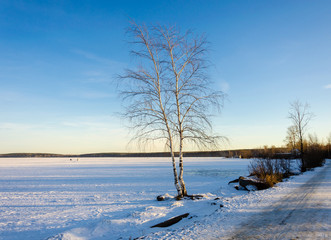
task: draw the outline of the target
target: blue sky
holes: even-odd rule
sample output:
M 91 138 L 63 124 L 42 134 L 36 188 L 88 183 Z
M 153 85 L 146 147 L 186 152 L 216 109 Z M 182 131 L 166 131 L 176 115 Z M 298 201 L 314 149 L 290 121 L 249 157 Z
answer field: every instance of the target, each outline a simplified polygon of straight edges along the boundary
M 29 1 L 1 0 L 0 5 L 0 109 L 0 153 L 20 152 L 85 153 L 89 152 L 138 151 L 134 145 L 127 146 L 130 136 L 125 124 L 116 114 L 122 107 L 114 82 L 115 76 L 135 63 L 129 54 L 130 47 L 125 31 L 132 17 L 137 23 L 176 25 L 183 30 L 191 29 L 200 34 L 205 33 L 211 44 L 210 58 L 213 64 L 210 70 L 210 75 L 216 86 L 226 92 L 228 96 L 222 113 L 214 118 L 214 128 L 220 134 L 228 137 L 231 142 L 222 149 L 261 147 L 265 145 L 281 146 L 290 122 L 287 118 L 290 102 L 297 100 L 309 103 L 316 116 L 310 125 L 309 131 L 324 139 L 331 131 L 331 27 L 331 1 L 280 0 L 260 1 L 170 1 Z M 157 146 L 151 146 L 145 150 L 164 150 Z

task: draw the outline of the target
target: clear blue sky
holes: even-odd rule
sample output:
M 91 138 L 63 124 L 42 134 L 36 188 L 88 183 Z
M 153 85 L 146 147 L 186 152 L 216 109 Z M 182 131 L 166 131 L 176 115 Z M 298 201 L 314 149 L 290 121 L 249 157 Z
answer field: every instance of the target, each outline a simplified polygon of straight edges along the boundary
M 86 153 L 90 152 L 135 151 L 135 146 L 126 147 L 130 136 L 123 122 L 116 115 L 122 108 L 113 80 L 116 75 L 122 73 L 124 68 L 135 63 L 128 53 L 130 48 L 125 31 L 131 17 L 139 23 L 154 24 L 175 24 L 183 30 L 192 29 L 199 33 L 205 33 L 211 43 L 211 60 L 214 65 L 211 69 L 210 75 L 217 86 L 229 95 L 222 113 L 214 119 L 214 128 L 219 134 L 227 136 L 231 142 L 223 148 L 249 148 L 267 145 L 281 146 L 290 122 L 287 117 L 290 102 L 296 100 L 309 103 L 316 116 L 308 129 L 323 139 L 331 132 L 331 1 L 280 0 L 260 1 L 71 1 L 31 1 L 1 0 L 0 5 L 0 153 L 18 152 Z M 161 150 L 155 146 L 154 150 Z

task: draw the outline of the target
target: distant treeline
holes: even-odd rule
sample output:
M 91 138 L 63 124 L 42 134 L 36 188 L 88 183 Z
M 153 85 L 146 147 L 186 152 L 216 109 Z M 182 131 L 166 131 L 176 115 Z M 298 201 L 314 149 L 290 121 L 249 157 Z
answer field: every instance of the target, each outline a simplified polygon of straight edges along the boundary
M 265 148 L 263 149 L 248 149 L 234 150 L 212 151 L 199 151 L 185 152 L 183 157 L 215 157 L 238 158 L 296 158 L 295 154 L 289 153 L 286 148 Z M 94 157 L 170 157 L 170 153 L 166 152 L 151 152 L 149 153 L 102 153 L 80 154 L 76 155 L 62 154 L 40 153 L 18 153 L 0 154 L 0 157 L 5 158 L 36 158 L 59 157 L 81 158 Z M 178 155 L 178 153 L 175 154 Z

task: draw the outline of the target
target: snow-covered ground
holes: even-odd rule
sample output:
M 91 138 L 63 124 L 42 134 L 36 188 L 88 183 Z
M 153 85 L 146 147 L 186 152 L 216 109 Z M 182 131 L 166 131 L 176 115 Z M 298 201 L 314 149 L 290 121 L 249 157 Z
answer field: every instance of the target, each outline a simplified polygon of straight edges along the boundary
M 0 210 L 1 214 L 0 223 L 0 238 L 5 239 L 43 239 L 63 233 L 67 238 L 98 239 L 112 239 L 136 237 L 149 233 L 149 227 L 170 217 L 189 211 L 193 208 L 201 208 L 217 196 L 227 196 L 238 193 L 227 187 L 226 182 L 241 175 L 247 175 L 248 160 L 213 158 L 185 158 L 185 178 L 189 192 L 193 194 L 205 194 L 209 197 L 202 201 L 177 201 L 156 202 L 156 195 L 167 194 L 174 196 L 176 192 L 173 184 L 171 163 L 169 158 L 100 158 L 78 159 L 60 158 L 38 159 L 11 158 L 5 159 L 0 159 Z
M 259 239 L 263 240 L 267 239 L 271 240 L 282 239 L 331 239 L 331 165 L 329 161 L 322 170 L 318 171 L 304 183 L 295 188 L 283 198 L 254 215 L 247 221 L 241 224 L 239 228 L 228 236 L 221 239 Z
M 173 184 L 171 163 L 169 158 L 90 158 L 86 159 L 52 158 L 44 159 L 0 158 L 0 239 L 133 239 L 139 237 L 143 239 L 210 239 L 222 237 L 235 230 L 236 226 L 264 208 L 278 200 L 303 183 L 322 168 L 295 177 L 286 182 L 280 183 L 275 188 L 257 192 L 236 191 L 233 186 L 227 185 L 228 181 L 248 174 L 248 165 L 251 160 L 241 159 L 207 158 L 186 158 L 184 175 L 189 194 L 204 194 L 204 198 L 200 200 L 185 200 L 181 201 L 169 200 L 161 202 L 156 201 L 156 196 L 163 194 L 172 196 L 176 194 Z M 170 218 L 185 213 L 191 213 L 188 217 L 168 228 L 149 228 L 154 225 Z

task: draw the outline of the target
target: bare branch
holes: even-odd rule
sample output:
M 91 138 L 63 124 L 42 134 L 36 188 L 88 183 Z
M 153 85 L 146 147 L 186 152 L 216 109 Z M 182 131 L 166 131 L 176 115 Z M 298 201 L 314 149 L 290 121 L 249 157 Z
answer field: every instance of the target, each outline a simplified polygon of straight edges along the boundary
M 314 118 L 314 114 L 313 113 L 309 111 L 310 106 L 306 103 L 307 104 L 304 104 L 297 100 L 297 101 L 292 102 L 290 105 L 290 109 L 288 117 L 292 122 L 293 126 L 290 131 L 295 131 L 296 139 L 297 137 L 300 147 L 301 163 L 301 167 L 302 171 L 305 171 L 304 152 L 304 148 L 303 144 L 304 140 L 304 137 L 307 131 L 310 121 Z
M 210 110 L 214 107 L 219 110 L 223 105 L 224 93 L 211 89 L 211 83 L 207 75 L 207 46 L 206 37 L 194 35 L 192 31 L 187 31 L 182 34 L 177 27 L 154 26 L 150 28 L 132 22 L 129 32 L 133 38 L 132 44 L 134 48 L 130 53 L 140 60 L 142 65 L 135 69 L 129 69 L 119 78 L 125 86 L 120 95 L 127 104 L 124 117 L 130 120 L 133 134 L 132 140 L 144 143 L 163 140 L 171 153 L 174 172 L 175 185 L 180 195 L 187 195 L 183 176 L 183 156 L 184 142 L 195 144 L 199 149 L 208 147 L 215 148 L 219 146 L 219 142 L 226 139 L 213 134 Z M 179 149 L 179 165 L 180 173 L 177 175 L 173 149 Z

